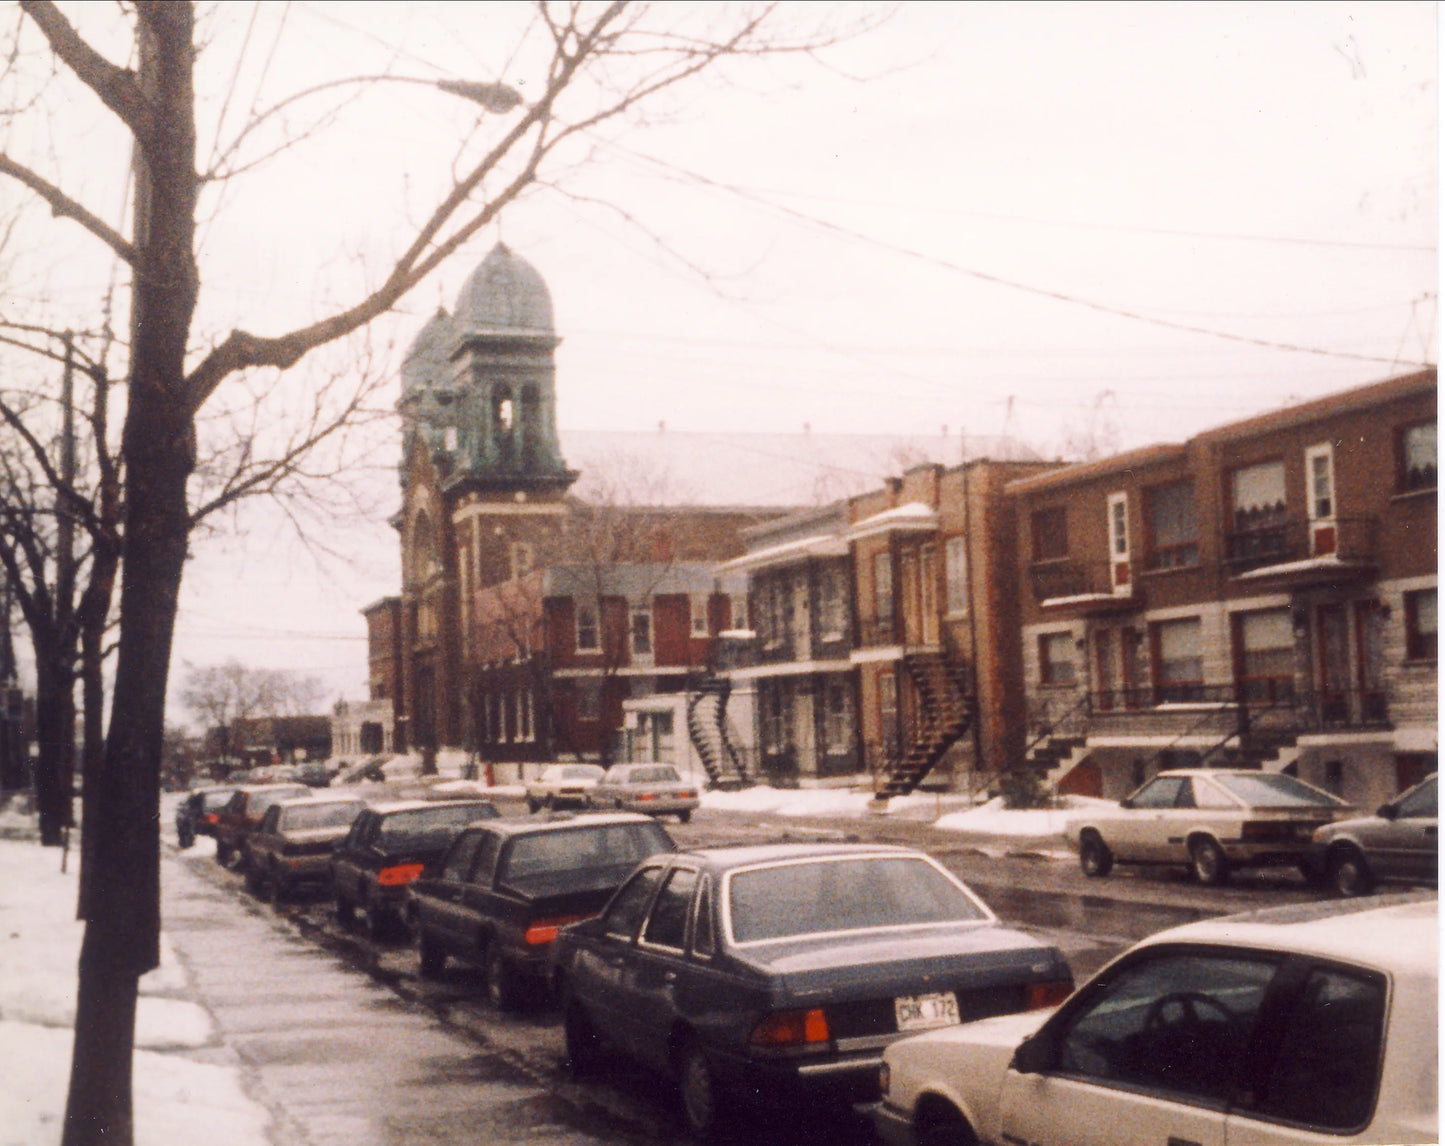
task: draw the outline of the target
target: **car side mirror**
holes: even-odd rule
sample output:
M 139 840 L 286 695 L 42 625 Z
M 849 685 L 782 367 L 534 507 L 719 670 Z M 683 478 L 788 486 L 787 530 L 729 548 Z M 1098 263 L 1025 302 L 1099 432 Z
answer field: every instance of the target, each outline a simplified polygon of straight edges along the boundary
M 1131 797 L 1125 797 L 1119 801 L 1119 807 L 1126 809 L 1130 809 L 1135 806 Z
M 1399 818 L 1399 808 L 1396 804 L 1390 803 L 1386 803 L 1377 809 L 1377 816 L 1388 821 L 1393 821 Z
M 1021 1074 L 1041 1074 L 1053 1066 L 1055 1057 L 1053 1040 L 1046 1029 L 1037 1032 L 1024 1040 L 1016 1049 L 1010 1063 L 1010 1069 Z

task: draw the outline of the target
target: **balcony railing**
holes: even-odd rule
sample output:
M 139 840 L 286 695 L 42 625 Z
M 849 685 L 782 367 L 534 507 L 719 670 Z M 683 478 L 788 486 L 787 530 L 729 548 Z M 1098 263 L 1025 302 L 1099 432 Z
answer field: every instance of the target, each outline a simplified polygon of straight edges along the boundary
M 1248 681 L 1224 684 L 1191 683 L 1153 687 L 1090 691 L 1086 702 L 1089 719 L 1113 717 L 1151 719 L 1173 717 L 1185 710 L 1197 712 L 1211 708 L 1232 715 L 1244 731 L 1281 731 L 1304 732 L 1354 728 L 1377 728 L 1389 725 L 1388 697 L 1383 689 L 1294 689 L 1290 681 Z
M 872 647 L 896 645 L 900 643 L 899 626 L 893 619 L 882 620 L 865 618 L 858 621 L 859 647 Z
M 1115 586 L 1116 569 L 1110 561 L 1066 561 L 1035 562 L 1029 569 L 1035 599 L 1040 602 L 1076 600 L 1083 604 L 1090 601 L 1110 606 L 1116 604 L 1126 606 L 1134 602 L 1132 583 L 1126 581 L 1123 585 Z M 1125 563 L 1125 576 L 1132 574 L 1133 568 Z
M 1314 558 L 1333 558 L 1339 561 L 1363 563 L 1373 561 L 1376 554 L 1377 519 L 1368 516 L 1313 522 L 1293 519 L 1263 527 L 1227 533 L 1224 562 L 1229 571 L 1236 575 L 1261 568 L 1305 561 Z

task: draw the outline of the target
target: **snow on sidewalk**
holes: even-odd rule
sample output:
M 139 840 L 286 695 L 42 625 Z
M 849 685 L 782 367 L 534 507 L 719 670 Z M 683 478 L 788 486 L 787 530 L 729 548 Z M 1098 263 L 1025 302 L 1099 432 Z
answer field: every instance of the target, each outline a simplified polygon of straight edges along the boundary
M 61 851 L 25 839 L 0 839 L 0 978 L 0 1146 L 50 1146 L 60 1141 L 76 1009 L 76 974 L 83 927 L 74 917 L 77 893 L 77 856 L 72 850 L 66 874 L 60 871 Z M 137 1146 L 167 1146 L 202 1138 L 211 1146 L 259 1146 L 267 1141 L 268 1111 L 245 1095 L 240 1067 L 199 1060 L 225 1057 L 208 1012 L 186 997 L 190 980 L 162 935 L 162 965 L 142 980 L 133 1078 Z

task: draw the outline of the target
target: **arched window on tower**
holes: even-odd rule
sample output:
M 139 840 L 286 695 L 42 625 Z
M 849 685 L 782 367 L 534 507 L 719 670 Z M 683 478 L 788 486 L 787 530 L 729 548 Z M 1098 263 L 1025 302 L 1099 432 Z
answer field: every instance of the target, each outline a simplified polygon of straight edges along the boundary
M 512 462 L 516 456 L 515 436 L 517 416 L 516 405 L 511 387 L 505 385 L 498 385 L 493 389 L 492 408 L 492 420 L 498 458 L 504 462 Z

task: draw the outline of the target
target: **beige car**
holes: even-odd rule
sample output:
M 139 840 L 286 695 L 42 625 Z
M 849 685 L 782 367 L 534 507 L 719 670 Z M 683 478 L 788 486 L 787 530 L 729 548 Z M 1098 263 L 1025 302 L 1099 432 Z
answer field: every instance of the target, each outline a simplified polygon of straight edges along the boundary
M 1166 1146 L 1305 1146 L 1319 1143 L 1438 1143 L 1438 902 L 1417 892 L 1387 900 L 1329 901 L 1201 922 L 1161 932 L 1115 959 L 1053 1013 L 1033 1012 L 986 1019 L 905 1039 L 884 1051 L 882 1101 L 872 1109 L 875 1126 L 884 1146 Z
M 539 809 L 584 808 L 591 806 L 591 792 L 606 773 L 600 766 L 581 764 L 557 764 L 545 768 L 539 776 L 526 782 L 526 799 L 529 812 L 536 813 Z
M 1331 794 L 1288 775 L 1253 770 L 1185 769 L 1162 772 L 1117 805 L 1098 804 L 1085 815 L 1069 819 L 1064 836 L 1078 851 L 1083 872 L 1090 877 L 1106 877 L 1115 863 L 1187 865 L 1201 884 L 1222 884 L 1233 868 L 1290 865 L 1313 877 L 1312 838 L 1318 828 L 1353 814 L 1351 806 Z

